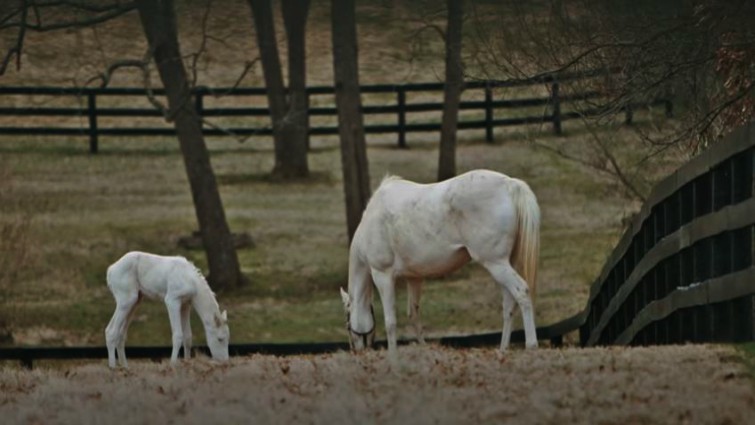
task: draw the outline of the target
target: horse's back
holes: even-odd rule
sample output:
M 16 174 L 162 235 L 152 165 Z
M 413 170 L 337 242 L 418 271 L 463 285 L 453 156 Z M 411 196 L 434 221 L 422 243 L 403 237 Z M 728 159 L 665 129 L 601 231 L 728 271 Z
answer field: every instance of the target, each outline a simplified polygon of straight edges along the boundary
M 376 191 L 366 210 L 354 241 L 355 249 L 363 250 L 363 256 L 371 266 L 381 268 L 393 268 L 396 274 L 408 276 L 429 276 L 449 273 L 475 257 L 475 253 L 495 251 L 502 256 L 510 251 L 517 225 L 515 209 L 511 200 L 510 187 L 516 179 L 488 170 L 474 170 L 440 183 L 420 184 L 404 180 L 392 179 L 384 180 Z
M 127 253 L 109 267 L 107 273 L 107 283 L 111 291 L 132 292 L 140 292 L 150 298 L 161 298 L 166 295 L 170 281 L 180 281 L 193 280 L 193 276 L 189 275 L 188 271 L 193 271 L 193 267 L 184 257 L 174 256 L 163 256 L 137 251 Z

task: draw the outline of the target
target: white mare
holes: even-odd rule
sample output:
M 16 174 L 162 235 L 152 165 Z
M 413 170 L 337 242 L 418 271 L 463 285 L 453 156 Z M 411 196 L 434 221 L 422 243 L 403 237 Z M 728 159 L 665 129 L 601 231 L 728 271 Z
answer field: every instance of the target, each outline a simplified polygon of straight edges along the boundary
M 346 313 L 351 346 L 356 352 L 372 345 L 375 331 L 375 319 L 372 310 L 372 286 L 377 287 L 383 306 L 389 354 L 396 358 L 395 282 L 397 278 L 407 279 L 409 293 L 408 306 L 419 340 L 423 342 L 419 314 L 420 291 L 423 278 L 444 276 L 474 259 L 484 266 L 503 291 L 503 327 L 500 349 L 505 350 L 509 345 L 515 302 L 521 308 L 527 348 L 537 347 L 537 341 L 531 292 L 535 290 L 539 237 L 540 213 L 535 195 L 525 182 L 488 170 L 475 170 L 439 183 L 420 184 L 394 177 L 386 177 L 370 199 L 351 244 L 349 262 L 348 293 L 340 289 Z
M 169 257 L 134 251 L 126 254 L 107 269 L 107 284 L 116 301 L 116 310 L 105 331 L 109 366 L 113 369 L 116 365 L 116 350 L 121 366 L 127 367 L 125 348 L 127 331 L 137 306 L 143 297 L 164 300 L 168 311 L 172 334 L 172 347 L 171 364 L 176 364 L 179 350 L 183 344 L 185 358 L 189 358 L 192 341 L 190 322 L 190 314 L 192 305 L 202 321 L 205 331 L 207 343 L 213 359 L 223 361 L 228 359 L 229 330 L 226 311 L 220 312 L 215 296 L 208 284 L 197 268 L 183 257 Z

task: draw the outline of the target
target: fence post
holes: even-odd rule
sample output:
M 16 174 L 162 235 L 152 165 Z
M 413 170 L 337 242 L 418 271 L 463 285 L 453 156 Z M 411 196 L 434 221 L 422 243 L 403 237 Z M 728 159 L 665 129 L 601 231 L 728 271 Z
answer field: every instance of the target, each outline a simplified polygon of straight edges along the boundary
M 403 86 L 399 86 L 397 89 L 398 113 L 398 148 L 407 148 L 405 136 L 406 116 L 406 94 L 405 90 Z
M 200 122 L 203 118 L 203 92 L 200 87 L 195 90 L 195 108 L 198 115 L 200 119 Z M 204 125 L 202 123 L 201 128 L 204 129 Z
M 97 114 L 96 97 L 95 93 L 88 93 L 88 116 L 89 124 L 90 146 L 90 154 L 96 154 L 98 151 L 98 135 Z
M 493 140 L 493 127 L 492 123 L 493 119 L 492 98 L 492 90 L 488 82 L 485 87 L 485 109 L 486 141 L 492 144 Z
M 552 107 L 553 112 L 552 116 L 553 128 L 555 135 L 562 135 L 561 116 L 560 99 L 559 90 L 560 92 L 559 82 L 554 82 L 551 87 Z

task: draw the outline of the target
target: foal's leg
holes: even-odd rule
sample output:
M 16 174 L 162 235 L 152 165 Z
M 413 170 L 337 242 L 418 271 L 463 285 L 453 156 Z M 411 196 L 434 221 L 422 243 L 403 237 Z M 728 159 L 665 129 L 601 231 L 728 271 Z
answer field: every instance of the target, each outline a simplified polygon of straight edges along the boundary
M 423 280 L 421 279 L 407 279 L 407 289 L 408 295 L 407 299 L 408 309 L 408 315 L 414 326 L 418 342 L 422 344 L 425 343 L 422 326 L 420 318 L 420 306 L 421 292 Z
M 130 311 L 128 312 L 126 320 L 118 342 L 117 349 L 118 356 L 121 361 L 121 364 L 125 367 L 127 367 L 127 362 L 125 352 L 125 347 L 127 336 L 128 329 L 133 318 L 135 314 L 136 309 L 142 298 L 142 294 L 137 294 L 137 298 L 131 307 Z
M 498 260 L 500 261 L 484 262 L 483 265 L 491 274 L 497 283 L 507 290 L 512 296 L 521 309 L 525 334 L 525 344 L 527 348 L 535 348 L 538 344 L 534 319 L 533 305 L 529 293 L 529 289 L 527 284 L 521 276 L 517 273 L 508 260 Z M 502 339 L 502 348 L 504 342 Z
M 108 350 L 108 365 L 113 369 L 116 365 L 116 349 L 119 347 L 121 340 L 125 338 L 126 324 L 129 315 L 138 299 L 138 292 L 125 299 L 116 299 L 116 309 L 105 331 L 106 343 Z M 125 351 L 118 353 L 121 366 L 127 366 Z
M 166 295 L 164 300 L 168 311 L 169 319 L 172 331 L 172 352 L 170 361 L 171 365 L 175 365 L 177 363 L 179 350 L 183 342 L 183 337 L 181 321 L 181 309 L 182 303 L 180 299 L 170 294 Z
M 183 340 L 184 358 L 189 359 L 191 354 L 192 338 L 192 333 L 190 324 L 191 302 L 187 302 L 181 305 L 181 326 L 183 334 Z
M 371 271 L 374 283 L 380 293 L 381 301 L 383 306 L 389 355 L 395 361 L 397 354 L 397 343 L 396 326 L 397 324 L 395 310 L 395 282 L 391 273 L 389 273 L 373 269 Z

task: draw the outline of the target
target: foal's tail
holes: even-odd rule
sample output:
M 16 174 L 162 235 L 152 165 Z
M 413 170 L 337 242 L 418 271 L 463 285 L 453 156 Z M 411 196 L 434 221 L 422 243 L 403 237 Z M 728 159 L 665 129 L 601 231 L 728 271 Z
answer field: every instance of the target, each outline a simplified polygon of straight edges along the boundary
M 533 299 L 536 293 L 536 281 L 539 244 L 540 211 L 535 195 L 525 182 L 517 179 L 512 179 L 511 193 L 518 217 L 518 229 L 515 244 L 512 255 L 513 266 L 529 285 Z

